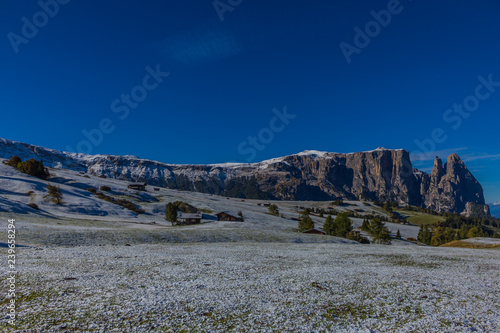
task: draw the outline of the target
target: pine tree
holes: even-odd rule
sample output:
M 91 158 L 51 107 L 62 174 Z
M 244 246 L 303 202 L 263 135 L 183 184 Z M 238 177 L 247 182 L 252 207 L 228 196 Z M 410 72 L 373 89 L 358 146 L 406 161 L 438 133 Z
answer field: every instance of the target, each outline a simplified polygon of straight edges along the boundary
M 390 244 L 390 231 L 385 227 L 385 223 L 383 223 L 379 217 L 376 217 L 371 220 L 370 225 L 370 234 L 372 237 L 374 243 L 385 244 Z
M 50 197 L 52 201 L 56 203 L 57 204 L 61 204 L 62 202 L 62 191 L 60 190 L 60 186 L 57 186 L 48 184 L 47 191 L 48 189 L 48 194 L 44 197 Z
M 422 243 L 430 245 L 433 235 L 432 231 L 430 230 L 428 226 L 422 225 L 421 224 L 417 238 L 418 241 Z
M 310 217 L 309 215 L 303 215 L 301 220 L 300 220 L 298 224 L 298 228 L 299 232 L 303 232 L 314 228 L 314 223 Z
M 400 232 L 399 228 L 398 230 L 395 237 L 397 239 L 401 239 L 402 238 Z
M 175 204 L 170 202 L 166 205 L 166 214 L 165 219 L 168 221 L 172 222 L 173 225 L 177 220 L 177 209 Z
M 362 231 L 369 232 L 370 230 L 369 224 L 369 220 L 368 219 L 364 219 L 362 224 L 361 229 Z
M 347 234 L 351 231 L 352 231 L 352 224 L 350 219 L 349 218 L 347 213 L 341 213 L 336 216 L 335 221 L 335 236 L 341 237 L 345 238 Z
M 279 210 L 277 206 L 278 205 L 272 204 L 270 204 L 269 207 L 269 212 L 270 214 L 275 216 L 279 216 Z
M 334 235 L 335 233 L 335 225 L 333 219 L 331 215 L 328 215 L 326 219 L 323 227 L 323 231 L 328 235 Z

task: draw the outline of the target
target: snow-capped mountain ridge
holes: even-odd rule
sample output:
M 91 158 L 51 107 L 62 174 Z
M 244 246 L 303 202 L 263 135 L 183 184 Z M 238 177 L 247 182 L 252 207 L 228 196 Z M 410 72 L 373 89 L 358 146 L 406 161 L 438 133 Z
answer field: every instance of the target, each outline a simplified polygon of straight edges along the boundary
M 178 189 L 245 198 L 261 198 L 295 200 L 328 200 L 336 198 L 398 201 L 402 204 L 423 205 L 442 211 L 464 212 L 468 201 L 484 206 L 484 199 L 482 187 L 468 170 L 456 154 L 450 155 L 445 169 L 438 162 L 430 175 L 412 168 L 409 152 L 402 149 L 394 150 L 379 148 L 372 151 L 355 153 L 334 153 L 312 150 L 308 150 L 295 154 L 271 159 L 256 163 L 226 163 L 197 165 L 189 164 L 170 164 L 131 156 L 103 155 L 89 155 L 65 152 L 4 139 L 0 139 L 0 158 L 8 159 L 15 155 L 24 160 L 32 158 L 43 160 L 45 165 L 49 167 L 74 170 L 111 178 L 133 181 L 144 181 L 151 185 Z

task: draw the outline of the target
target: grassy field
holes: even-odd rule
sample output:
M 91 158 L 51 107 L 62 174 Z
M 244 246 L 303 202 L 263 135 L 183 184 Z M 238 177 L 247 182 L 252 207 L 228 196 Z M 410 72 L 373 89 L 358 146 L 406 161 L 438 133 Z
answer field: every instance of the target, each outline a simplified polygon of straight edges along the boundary
M 460 248 L 479 249 L 500 249 L 500 244 L 489 244 L 475 243 L 459 240 L 455 241 L 452 241 L 452 242 L 441 245 L 440 247 L 455 247 Z
M 428 224 L 432 224 L 436 222 L 444 221 L 445 217 L 427 214 L 425 213 L 417 212 L 402 210 L 397 210 L 398 213 L 405 217 L 407 217 L 407 220 L 411 223 L 417 225 Z

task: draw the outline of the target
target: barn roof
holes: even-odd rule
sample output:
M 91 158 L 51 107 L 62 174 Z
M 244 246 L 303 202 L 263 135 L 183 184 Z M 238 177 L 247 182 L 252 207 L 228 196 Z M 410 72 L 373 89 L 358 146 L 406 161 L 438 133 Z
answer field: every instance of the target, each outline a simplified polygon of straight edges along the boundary
M 239 218 L 239 215 L 236 213 L 229 211 L 222 211 L 220 212 L 219 212 L 215 215 L 218 215 L 224 213 L 230 215 L 234 217 Z
M 182 219 L 200 219 L 202 218 L 202 214 L 196 213 L 188 213 L 178 212 L 178 214 L 177 218 Z
M 304 233 L 317 233 L 326 234 L 323 230 L 316 228 L 312 228 L 314 229 L 310 229 L 303 232 Z

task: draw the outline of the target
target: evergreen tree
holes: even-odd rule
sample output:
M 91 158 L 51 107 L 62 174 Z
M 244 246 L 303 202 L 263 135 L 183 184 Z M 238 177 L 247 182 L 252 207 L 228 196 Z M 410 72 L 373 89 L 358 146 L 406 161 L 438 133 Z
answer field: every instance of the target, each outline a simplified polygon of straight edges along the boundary
M 277 206 L 278 205 L 272 204 L 270 204 L 269 208 L 269 212 L 270 214 L 275 216 L 279 216 L 279 210 Z
M 392 207 L 392 203 L 390 201 L 386 201 L 383 207 L 384 210 L 389 213 L 389 214 L 393 212 Z
M 314 223 L 310 217 L 309 215 L 303 215 L 301 219 L 298 224 L 298 228 L 299 232 L 303 232 L 314 228 Z
M 50 197 L 52 201 L 56 203 L 57 204 L 61 204 L 62 202 L 62 193 L 60 189 L 60 186 L 56 186 L 48 184 L 47 190 L 48 188 L 48 194 L 44 197 Z
M 326 219 L 323 227 L 323 231 L 328 235 L 334 235 L 335 233 L 335 225 L 333 219 L 331 215 L 328 215 Z
M 177 220 L 177 209 L 175 204 L 170 202 L 166 205 L 166 214 L 165 219 L 168 221 L 172 222 L 172 226 Z
M 400 232 L 399 228 L 398 230 L 395 237 L 397 239 L 401 239 L 402 238 Z
M 417 238 L 418 241 L 422 243 L 430 245 L 432 240 L 433 234 L 429 227 L 425 225 L 422 224 L 420 227 L 419 232 Z
M 349 218 L 347 213 L 341 213 L 336 216 L 334 226 L 335 224 L 335 232 L 334 230 L 335 236 L 336 236 L 345 238 L 347 234 L 351 231 L 352 231 L 352 224 L 350 219 Z
M 390 244 L 390 231 L 385 227 L 385 223 L 383 223 L 379 217 L 376 217 L 371 220 L 370 225 L 370 234 L 372 237 L 374 243 L 385 244 Z
M 362 224 L 361 229 L 362 231 L 369 232 L 370 230 L 369 224 L 369 220 L 368 219 L 364 219 Z

